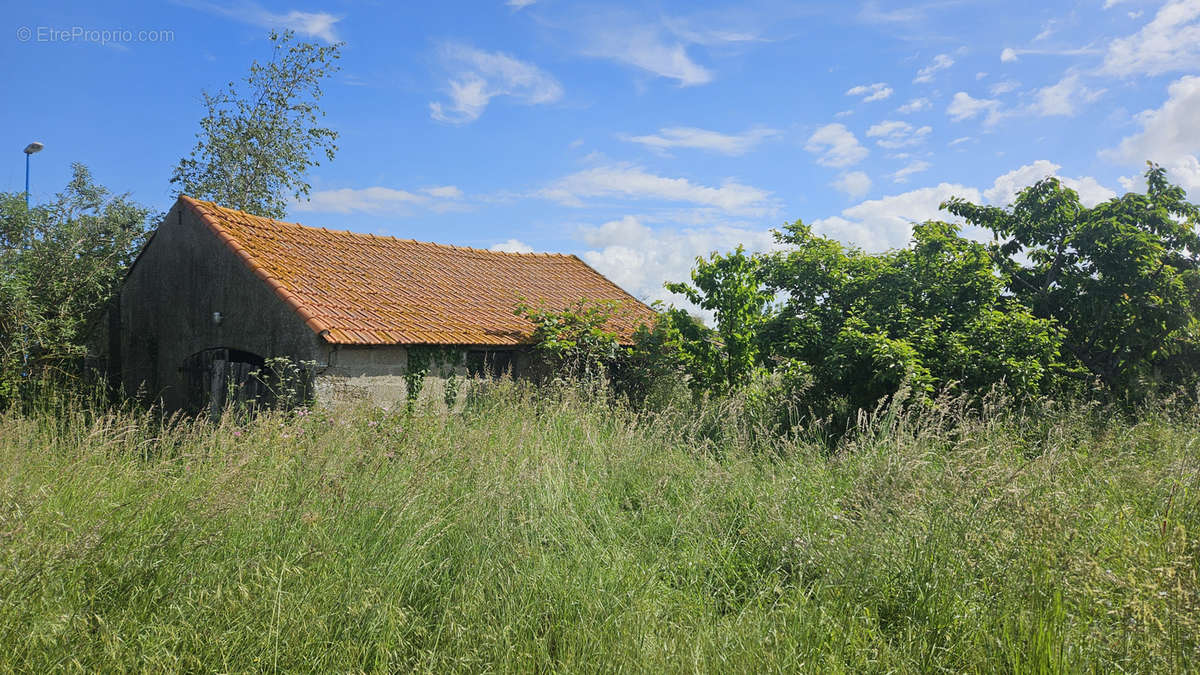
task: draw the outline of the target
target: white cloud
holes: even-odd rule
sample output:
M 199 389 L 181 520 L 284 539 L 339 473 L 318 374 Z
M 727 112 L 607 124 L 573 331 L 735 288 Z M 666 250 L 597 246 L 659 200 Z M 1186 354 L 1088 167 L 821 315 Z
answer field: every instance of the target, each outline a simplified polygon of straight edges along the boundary
M 422 189 L 422 191 L 431 196 L 436 198 L 455 199 L 461 199 L 464 193 L 456 186 L 448 185 L 450 186 L 435 186 Z
M 890 149 L 896 149 L 916 145 L 922 142 L 932 131 L 931 126 L 924 126 L 917 128 L 907 122 L 899 121 L 884 121 L 870 127 L 866 133 L 866 137 L 877 138 L 876 142 L 879 146 Z
M 927 98 L 914 98 L 898 108 L 897 111 L 902 114 L 909 114 L 929 109 L 932 107 L 932 102 Z
M 919 70 L 917 75 L 912 82 L 917 83 L 926 83 L 931 82 L 935 73 L 950 67 L 955 63 L 955 60 L 947 54 L 938 54 L 931 64 Z
M 970 137 L 960 137 L 951 141 L 948 145 L 951 146 L 955 146 L 974 140 Z
M 505 4 L 517 10 L 522 9 L 535 3 L 538 0 L 507 0 Z
M 1004 63 L 1010 63 L 1018 61 L 1020 57 L 1027 55 L 1054 56 L 1078 56 L 1099 54 L 1099 50 L 1088 46 L 1080 48 L 1065 48 L 1055 49 L 1033 48 L 1025 48 L 1021 49 L 1007 48 L 1003 49 L 1001 53 L 1001 61 Z
M 1057 20 L 1052 19 L 1044 23 L 1041 31 L 1035 36 L 1034 41 L 1037 42 L 1046 39 L 1055 33 L 1057 29 L 1056 28 Z
M 335 26 L 342 18 L 323 12 L 305 12 L 293 10 L 283 14 L 276 14 L 264 13 L 264 24 L 268 26 L 276 26 L 295 31 L 299 34 L 318 38 L 328 42 L 337 42 Z
M 226 16 L 245 23 L 273 30 L 291 30 L 300 36 L 317 38 L 328 43 L 337 42 L 336 25 L 343 18 L 326 12 L 307 12 L 296 10 L 284 12 L 272 12 L 253 2 L 244 2 L 228 5 L 199 1 L 186 1 L 181 4 L 212 13 Z
M 1039 89 L 1036 94 L 1032 109 L 1034 113 L 1044 116 L 1071 116 L 1075 115 L 1080 104 L 1093 102 L 1101 96 L 1105 90 L 1092 90 L 1081 84 L 1079 73 L 1067 73 L 1058 83 Z
M 989 203 L 1003 207 L 1009 205 L 1020 190 L 1048 177 L 1058 177 L 1064 185 L 1076 191 L 1085 206 L 1092 207 L 1115 196 L 1115 192 L 1101 185 L 1092 177 L 1073 178 L 1060 176 L 1058 172 L 1061 166 L 1046 160 L 1039 160 L 1002 175 L 996 179 L 991 187 L 983 192 L 983 196 Z
M 830 185 L 852 197 L 861 197 L 868 193 L 872 185 L 871 179 L 865 172 L 859 171 L 853 171 L 844 174 Z
M 684 42 L 665 36 L 662 30 L 654 26 L 624 26 L 620 28 L 593 34 L 590 43 L 584 49 L 584 53 L 590 56 L 610 59 L 636 67 L 658 76 L 676 80 L 680 86 L 704 85 L 713 79 L 712 73 L 706 68 L 694 62 L 689 55 Z
M 986 190 L 955 183 L 943 183 L 873 200 L 868 200 L 845 209 L 837 216 L 816 220 L 811 223 L 816 231 L 873 252 L 904 246 L 910 241 L 912 224 L 932 220 L 959 221 L 939 208 L 941 203 L 955 196 L 977 203 L 988 203 L 1000 206 L 1008 204 L 1017 191 L 1049 175 L 1055 175 L 1060 167 L 1044 159 L 1001 176 Z M 1086 205 L 1092 205 L 1113 196 L 1113 192 L 1102 186 L 1092 178 L 1060 178 L 1064 184 L 1076 190 Z M 963 235 L 986 241 L 991 238 L 990 232 L 966 226 Z
M 748 24 L 746 20 L 749 15 L 725 13 L 720 15 L 709 14 L 703 21 L 677 16 L 662 16 L 659 23 L 669 33 L 688 44 L 711 46 L 763 41 L 754 25 L 757 21 L 751 20 Z M 713 23 L 720 24 L 717 28 L 710 27 Z
M 562 88 L 556 79 L 536 66 L 499 52 L 486 52 L 466 45 L 448 44 L 439 49 L 442 61 L 452 74 L 448 84 L 450 100 L 448 107 L 441 102 L 429 103 L 431 117 L 436 120 L 453 123 L 467 123 L 478 119 L 494 96 L 507 96 L 528 105 L 550 103 L 562 98 Z
M 421 194 L 403 190 L 376 186 L 358 189 L 345 188 L 312 192 L 307 199 L 296 201 L 292 206 L 296 211 L 350 214 L 355 212 L 370 213 L 393 213 L 405 211 L 409 207 L 418 206 L 439 210 L 450 208 L 461 208 L 462 191 L 454 186 L 439 186 L 422 189 Z
M 983 113 L 988 113 L 988 123 L 995 120 L 1000 103 L 996 100 L 990 99 L 976 99 L 964 92 L 956 92 L 946 111 L 953 121 L 961 121 L 973 118 Z
M 1012 79 L 1008 80 L 1004 80 L 996 83 L 990 87 L 989 91 L 992 96 L 999 96 L 1014 91 L 1020 87 L 1020 83 Z
M 739 155 L 744 154 L 763 141 L 779 135 L 777 130 L 766 128 L 754 128 L 738 134 L 724 134 L 714 131 L 690 127 L 672 127 L 660 129 L 658 135 L 622 136 L 623 140 L 641 144 L 647 147 L 658 150 L 667 150 L 673 148 L 685 148 L 706 150 L 728 155 Z
M 1200 60 L 1200 0 L 1170 0 L 1160 8 L 1155 17 L 1134 35 L 1114 40 L 1110 43 L 1102 68 L 1108 74 L 1127 77 L 1137 75 L 1155 75 L 1184 70 L 1195 70 Z
M 890 175 L 895 183 L 902 183 L 906 182 L 910 176 L 927 170 L 932 166 L 929 162 L 921 160 L 917 160 Z
M 581 228 L 580 236 L 591 249 L 579 254 L 587 263 L 629 292 L 647 301 L 659 300 L 680 305 L 682 300 L 661 287 L 665 281 L 687 281 L 696 258 L 717 251 L 728 251 L 741 244 L 750 252 L 765 251 L 775 246 L 770 231 L 728 226 L 718 226 L 690 229 L 652 229 L 635 216 L 626 216 L 597 226 Z
M 715 208 L 730 214 L 767 215 L 776 209 L 769 192 L 728 179 L 718 187 L 698 185 L 685 178 L 670 178 L 652 174 L 639 167 L 626 164 L 619 164 L 588 169 L 560 179 L 538 192 L 538 196 L 570 206 L 584 206 L 583 199 L 605 197 L 632 200 L 655 200 L 686 203 Z
M 1107 159 L 1133 165 L 1140 165 L 1146 161 L 1157 162 L 1169 170 L 1169 178 L 1191 191 L 1200 191 L 1200 113 L 1200 76 L 1187 76 L 1173 82 L 1168 89 L 1168 98 L 1160 108 L 1141 112 L 1136 116 L 1141 128 L 1139 132 L 1123 139 L 1117 147 L 1100 153 Z
M 892 95 L 893 89 L 885 83 L 876 83 L 868 85 L 858 85 L 846 91 L 846 95 L 850 96 L 861 97 L 864 102 L 871 102 L 886 99 Z
M 947 219 L 948 214 L 939 211 L 939 205 L 954 195 L 976 202 L 980 201 L 980 191 L 958 184 L 942 183 L 934 187 L 927 187 L 896 195 L 866 201 L 843 210 L 839 216 L 816 220 L 811 223 L 816 231 L 844 242 L 859 246 L 868 251 L 875 252 L 904 246 L 910 240 L 912 224 L 937 219 Z
M 511 238 L 506 241 L 495 244 L 488 249 L 492 251 L 515 253 L 533 253 L 534 249 L 529 245 L 515 238 Z
M 820 128 L 808 139 L 805 149 L 812 153 L 821 155 L 817 160 L 818 164 L 838 168 L 850 166 L 863 160 L 869 153 L 868 149 L 862 146 L 852 132 L 840 123 L 831 123 Z

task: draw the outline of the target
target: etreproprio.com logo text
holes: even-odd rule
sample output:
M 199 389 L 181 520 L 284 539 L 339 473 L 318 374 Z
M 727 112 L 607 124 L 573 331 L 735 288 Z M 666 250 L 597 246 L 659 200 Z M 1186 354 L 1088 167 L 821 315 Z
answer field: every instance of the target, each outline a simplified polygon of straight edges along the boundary
M 154 43 L 159 42 L 170 42 L 174 40 L 174 30 L 142 30 L 117 28 L 109 29 L 102 29 L 77 26 L 62 28 L 47 26 L 21 26 L 16 31 L 16 36 L 19 42 L 56 43 L 87 42 L 101 44 L 133 43 L 144 42 Z

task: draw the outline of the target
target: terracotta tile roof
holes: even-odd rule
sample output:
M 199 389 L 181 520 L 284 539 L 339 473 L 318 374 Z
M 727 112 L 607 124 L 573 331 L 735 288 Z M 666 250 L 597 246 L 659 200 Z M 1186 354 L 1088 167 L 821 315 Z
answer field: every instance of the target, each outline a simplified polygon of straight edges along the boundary
M 610 327 L 626 342 L 639 324 L 650 321 L 654 312 L 573 255 L 504 253 L 302 226 L 253 215 L 183 196 L 179 200 L 188 206 L 314 329 L 332 344 L 439 344 L 514 345 L 529 341 L 533 325 L 512 313 L 520 295 L 531 304 L 543 303 L 559 309 L 581 299 L 619 301 L 622 307 Z

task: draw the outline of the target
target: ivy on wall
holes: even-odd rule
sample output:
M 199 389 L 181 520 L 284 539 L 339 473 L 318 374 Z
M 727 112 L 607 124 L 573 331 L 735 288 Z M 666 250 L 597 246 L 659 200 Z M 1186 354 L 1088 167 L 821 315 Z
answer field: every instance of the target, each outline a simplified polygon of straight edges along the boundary
M 465 365 L 465 352 L 461 349 L 446 346 L 424 345 L 415 345 L 407 348 L 407 364 L 405 376 L 407 406 L 410 411 L 414 408 L 424 386 L 425 380 L 430 375 L 447 378 L 446 398 L 448 406 L 452 408 L 457 399 L 458 385 L 455 379 L 455 370 Z M 451 400 L 453 391 L 453 403 Z

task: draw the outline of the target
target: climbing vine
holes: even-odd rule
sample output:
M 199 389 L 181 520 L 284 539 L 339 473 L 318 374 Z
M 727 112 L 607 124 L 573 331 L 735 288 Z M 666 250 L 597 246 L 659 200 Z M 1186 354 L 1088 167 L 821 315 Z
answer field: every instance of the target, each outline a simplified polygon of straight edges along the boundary
M 407 365 L 405 373 L 406 397 L 408 410 L 413 410 L 424 386 L 425 379 L 432 373 L 442 377 L 453 378 L 455 369 L 465 364 L 465 355 L 462 350 L 444 346 L 422 345 L 414 345 L 407 348 Z M 452 390 L 457 400 L 457 382 L 451 384 L 448 378 L 446 392 L 447 406 L 454 407 L 449 401 Z

